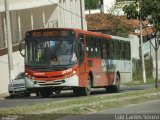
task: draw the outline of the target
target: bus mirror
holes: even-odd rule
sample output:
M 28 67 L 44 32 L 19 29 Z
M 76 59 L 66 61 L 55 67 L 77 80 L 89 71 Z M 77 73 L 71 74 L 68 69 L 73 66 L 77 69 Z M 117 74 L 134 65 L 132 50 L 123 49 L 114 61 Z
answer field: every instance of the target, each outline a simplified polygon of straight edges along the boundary
M 21 40 L 20 44 L 19 45 L 19 49 L 20 53 L 24 58 L 25 54 L 25 40 Z
M 74 63 L 77 63 L 77 58 L 76 53 L 73 53 L 72 59 L 70 60 Z

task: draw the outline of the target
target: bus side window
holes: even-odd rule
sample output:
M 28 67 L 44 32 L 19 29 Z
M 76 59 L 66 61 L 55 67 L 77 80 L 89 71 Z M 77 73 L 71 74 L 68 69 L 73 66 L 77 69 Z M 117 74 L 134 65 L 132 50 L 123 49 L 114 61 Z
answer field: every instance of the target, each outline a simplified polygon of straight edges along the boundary
M 107 49 L 106 44 L 107 40 L 105 39 L 103 39 L 102 42 L 102 58 L 106 59 L 107 57 Z
M 112 51 L 113 57 L 112 55 L 113 59 L 116 59 L 117 55 L 116 57 L 116 41 L 114 40 L 112 41 L 113 45 L 112 47 Z
M 83 34 L 79 34 L 78 39 L 78 43 L 79 43 L 78 47 L 79 55 L 79 60 L 80 64 L 83 63 L 84 59 L 84 35 Z
M 110 57 L 110 51 L 109 44 L 109 40 L 107 40 L 106 42 L 106 46 L 107 54 L 106 52 L 107 56 L 106 56 L 108 60 Z
M 91 58 L 91 37 L 90 36 L 86 36 L 86 51 L 89 58 Z
M 86 48 L 87 54 L 89 58 L 94 58 L 95 56 L 95 46 L 94 37 L 92 36 L 87 36 L 86 39 Z
M 110 59 L 113 59 L 113 51 L 114 47 L 113 44 L 113 40 L 110 39 L 109 42 L 109 49 L 110 55 Z
M 121 59 L 124 60 L 125 58 L 125 54 L 124 43 L 125 42 L 121 41 Z
M 101 56 L 101 40 L 102 39 L 98 38 L 93 39 L 95 40 L 95 56 L 96 58 L 100 58 Z
M 121 48 L 120 44 L 121 46 L 120 41 L 117 41 L 116 44 L 116 51 L 117 55 L 116 53 L 117 57 L 117 60 L 120 60 L 120 56 L 121 52 L 120 50 Z
M 131 59 L 130 46 L 130 42 L 127 42 L 126 45 L 126 59 L 129 60 Z
M 90 47 L 91 53 L 91 58 L 94 58 L 95 56 L 95 49 L 94 51 L 95 46 L 94 41 L 94 37 L 90 37 L 90 41 L 91 49 Z
M 131 60 L 131 47 L 130 42 L 128 43 L 129 49 L 129 60 Z
M 128 53 L 127 48 L 127 43 L 125 41 L 124 46 L 124 50 L 125 54 L 124 59 L 127 60 L 127 51 Z

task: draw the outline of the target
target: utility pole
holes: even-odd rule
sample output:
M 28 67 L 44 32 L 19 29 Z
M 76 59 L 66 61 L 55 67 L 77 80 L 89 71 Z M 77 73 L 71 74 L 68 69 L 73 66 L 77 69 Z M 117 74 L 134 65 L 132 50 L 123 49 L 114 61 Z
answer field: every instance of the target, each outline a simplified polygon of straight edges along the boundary
M 158 88 L 158 45 L 157 41 L 158 43 L 157 36 L 156 34 L 155 39 L 155 57 L 156 69 L 156 73 L 155 84 L 155 88 Z
M 140 37 L 141 43 L 140 41 L 141 45 L 141 54 L 142 66 L 143 78 L 143 82 L 146 83 L 146 75 L 145 68 L 144 55 L 143 43 L 142 30 L 142 20 L 140 16 Z
M 140 8 L 141 10 L 140 5 L 141 4 L 142 4 L 142 2 L 142 0 L 140 1 L 141 3 L 139 4 L 138 5 L 139 16 L 140 28 L 140 40 L 141 46 L 140 44 L 141 48 L 141 54 L 142 68 L 143 82 L 146 83 L 146 75 L 145 68 L 144 55 L 143 42 L 142 29 L 142 22 L 141 13 Z
M 150 41 L 151 44 L 155 51 L 155 64 L 156 70 L 155 83 L 155 88 L 158 88 L 158 73 L 159 69 L 158 68 L 158 51 L 160 44 L 160 39 L 159 41 L 160 36 L 160 32 L 159 31 L 155 31 L 154 35 L 155 39 L 155 45 L 152 45 L 154 44 Z M 155 29 L 156 27 L 155 20 L 153 20 L 153 23 Z
M 158 88 L 158 52 L 159 44 L 158 37 L 159 39 L 158 35 L 159 37 L 159 31 L 156 31 L 155 34 L 155 49 L 154 47 L 155 51 L 155 57 L 156 71 L 155 84 L 155 88 Z M 154 19 L 153 22 L 154 27 L 156 27 L 156 24 L 154 23 L 156 23 Z
M 7 40 L 8 54 L 8 60 L 9 74 L 9 81 L 10 83 L 13 78 L 14 76 L 13 72 L 14 73 L 13 63 L 12 48 L 12 42 L 11 31 L 10 16 L 9 9 L 9 5 L 8 0 L 4 0 L 5 4 L 5 8 L 6 18 L 7 34 Z
M 83 11 L 82 6 L 82 0 L 80 0 L 80 10 L 81 22 L 81 29 L 83 30 L 84 29 L 83 24 L 83 13 L 82 9 Z
M 91 11 L 90 2 L 91 4 L 90 0 L 88 1 L 89 3 L 89 7 L 88 5 L 89 9 L 89 14 L 91 14 Z

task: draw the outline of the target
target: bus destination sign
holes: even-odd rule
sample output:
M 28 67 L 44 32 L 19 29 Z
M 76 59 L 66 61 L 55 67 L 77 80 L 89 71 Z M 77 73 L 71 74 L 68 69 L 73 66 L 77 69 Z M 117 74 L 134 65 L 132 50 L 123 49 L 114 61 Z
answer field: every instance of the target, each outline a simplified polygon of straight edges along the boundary
M 58 36 L 64 37 L 68 36 L 69 31 L 34 31 L 33 33 L 32 31 L 32 36 L 35 37 L 60 37 Z

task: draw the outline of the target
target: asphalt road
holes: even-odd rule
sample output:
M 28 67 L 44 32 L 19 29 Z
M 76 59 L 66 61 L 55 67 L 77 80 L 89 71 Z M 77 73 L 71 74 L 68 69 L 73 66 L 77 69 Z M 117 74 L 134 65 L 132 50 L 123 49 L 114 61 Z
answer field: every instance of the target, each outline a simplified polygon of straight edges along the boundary
M 0 102 L 0 108 L 10 108 L 20 106 L 27 105 L 27 106 L 39 103 L 43 103 L 56 101 L 62 100 L 73 99 L 79 99 L 79 97 L 76 97 L 74 96 L 72 91 L 66 91 L 62 93 L 63 94 L 57 95 L 53 94 L 50 98 L 42 98 L 39 96 L 32 95 L 31 97 L 27 97 L 19 96 L 14 98 L 6 97 L 5 99 L 1 99 Z M 153 85 L 141 85 L 137 86 L 122 86 L 120 90 L 120 93 L 125 92 L 133 91 L 138 90 L 143 90 L 147 89 L 152 88 L 155 86 Z M 106 94 L 105 89 L 104 89 L 100 88 L 102 89 L 97 89 L 92 91 L 91 95 L 97 95 Z
M 99 112 L 90 114 L 80 115 L 69 115 L 59 119 L 57 120 L 160 120 L 160 100 L 154 100 L 156 101 L 152 101 L 144 103 L 138 104 L 130 105 L 126 107 L 118 108 L 113 109 Z
M 132 113 L 137 114 L 160 114 L 160 100 L 154 100 L 156 101 L 152 101 L 139 104 L 134 104 L 121 108 L 117 108 L 113 109 L 100 112 L 98 113 L 101 114 L 134 114 Z

